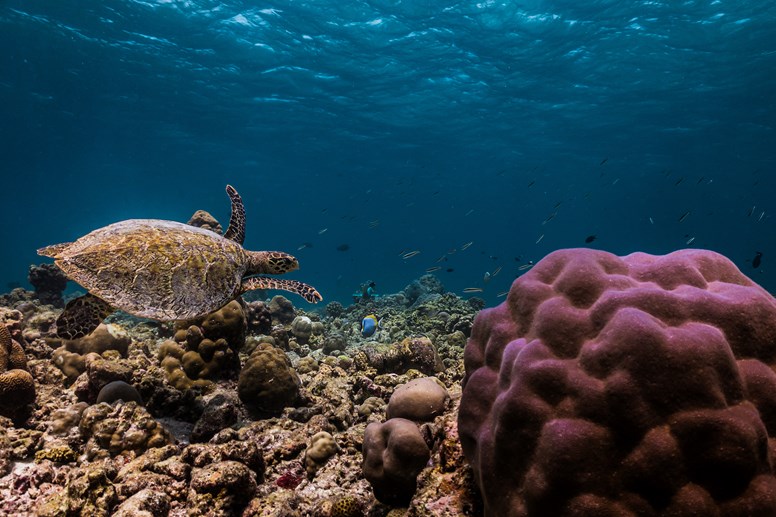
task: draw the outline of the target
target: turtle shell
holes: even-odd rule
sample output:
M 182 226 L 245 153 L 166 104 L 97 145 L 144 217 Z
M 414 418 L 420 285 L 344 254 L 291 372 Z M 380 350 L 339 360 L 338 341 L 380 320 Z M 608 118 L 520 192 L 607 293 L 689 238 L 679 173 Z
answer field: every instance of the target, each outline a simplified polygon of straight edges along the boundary
M 217 310 L 236 296 L 247 267 L 247 255 L 241 245 L 210 231 L 174 221 L 136 219 L 123 221 L 95 230 L 63 248 L 54 256 L 56 265 L 69 277 L 112 306 L 134 315 L 164 321 L 194 318 Z

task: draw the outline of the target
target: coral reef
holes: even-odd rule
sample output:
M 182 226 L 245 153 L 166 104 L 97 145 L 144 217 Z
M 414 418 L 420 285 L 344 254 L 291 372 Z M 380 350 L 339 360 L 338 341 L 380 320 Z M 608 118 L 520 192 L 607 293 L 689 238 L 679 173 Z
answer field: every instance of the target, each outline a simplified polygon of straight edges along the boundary
M 221 235 L 223 234 L 223 230 L 221 224 L 208 212 L 204 210 L 197 210 L 187 222 L 187 224 L 209 230 Z
M 21 288 L 0 300 L 18 311 L 0 307 L 0 319 L 22 347 L 38 397 L 25 418 L 13 420 L 0 416 L 0 515 L 162 515 L 255 516 L 304 515 L 332 517 L 403 515 L 377 500 L 362 468 L 365 428 L 370 424 L 384 425 L 389 398 L 396 392 L 390 416 L 412 416 L 401 408 L 406 405 L 424 413 L 411 425 L 422 438 L 428 460 L 404 477 L 408 486 L 401 504 L 409 504 L 409 515 L 479 515 L 473 483 L 462 461 L 456 431 L 455 409 L 435 383 L 417 393 L 404 386 L 433 373 L 455 402 L 460 395 L 466 322 L 474 320 L 474 305 L 453 295 L 431 292 L 413 307 L 401 292 L 346 307 L 336 303 L 318 312 L 297 310 L 288 299 L 236 302 L 200 320 L 168 324 L 150 323 L 118 312 L 92 335 L 72 342 L 50 337 L 49 329 L 60 313 Z M 384 328 L 368 342 L 357 329 L 365 309 L 385 315 Z M 384 453 L 389 465 L 403 451 L 388 440 Z M 387 486 L 396 481 L 390 477 L 412 466 L 403 462 L 388 469 Z
M 552 252 L 514 283 L 503 305 L 480 312 L 465 352 L 466 375 L 458 420 L 461 442 L 483 496 L 486 515 L 512 517 L 536 515 L 772 515 L 776 506 L 776 475 L 773 462 L 776 421 L 776 301 L 725 258 L 707 250 L 682 250 L 662 257 L 636 253 L 623 257 L 586 248 Z
M 51 305 L 60 308 L 64 307 L 63 293 L 66 287 L 68 280 L 67 276 L 54 264 L 42 264 L 38 265 L 31 265 L 29 269 L 28 278 L 29 282 L 34 288 L 35 296 L 41 303 Z

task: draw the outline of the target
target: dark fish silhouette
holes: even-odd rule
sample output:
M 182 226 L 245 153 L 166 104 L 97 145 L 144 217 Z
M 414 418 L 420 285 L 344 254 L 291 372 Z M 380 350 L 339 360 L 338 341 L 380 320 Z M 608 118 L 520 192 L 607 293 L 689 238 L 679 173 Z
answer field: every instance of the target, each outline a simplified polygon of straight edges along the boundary
M 585 243 L 591 243 L 596 240 L 597 236 L 593 234 L 594 235 L 590 235 L 585 239 Z
M 757 268 L 761 265 L 762 257 L 762 252 L 757 251 L 752 261 L 752 264 L 753 268 Z
M 446 272 L 452 272 L 455 270 L 452 268 L 448 268 L 447 267 Z
M 343 252 L 349 250 L 350 248 L 351 247 L 347 244 L 341 244 L 336 248 L 338 252 L 339 251 Z

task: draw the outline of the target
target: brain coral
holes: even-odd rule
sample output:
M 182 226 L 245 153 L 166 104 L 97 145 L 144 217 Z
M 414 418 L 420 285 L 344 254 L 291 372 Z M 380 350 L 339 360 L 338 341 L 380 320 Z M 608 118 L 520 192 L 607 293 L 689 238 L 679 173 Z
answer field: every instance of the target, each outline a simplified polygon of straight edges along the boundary
M 6 326 L 0 322 L 0 414 L 8 416 L 34 401 L 36 397 L 35 387 L 32 375 L 28 372 L 26 356 L 20 344 L 11 338 L 11 334 Z
M 479 313 L 465 351 L 466 374 L 458 421 L 463 450 L 473 467 L 489 516 L 562 515 L 776 515 L 776 477 L 774 473 L 776 430 L 776 300 L 722 256 L 705 250 L 681 250 L 662 257 L 636 253 L 622 257 L 595 250 L 572 249 L 553 252 L 513 284 L 505 303 Z

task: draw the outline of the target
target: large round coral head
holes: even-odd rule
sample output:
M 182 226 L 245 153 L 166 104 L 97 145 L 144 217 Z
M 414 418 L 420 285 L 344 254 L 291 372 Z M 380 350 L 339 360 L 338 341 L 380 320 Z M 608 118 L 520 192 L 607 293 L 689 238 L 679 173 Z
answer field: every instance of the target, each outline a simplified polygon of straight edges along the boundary
M 500 517 L 586 515 L 776 515 L 776 300 L 723 256 L 706 250 L 682 250 L 661 257 L 638 252 L 624 257 L 587 248 L 555 251 L 514 282 L 505 303 L 479 313 L 465 351 L 466 374 L 459 415 L 460 440 L 483 495 L 487 515 Z

